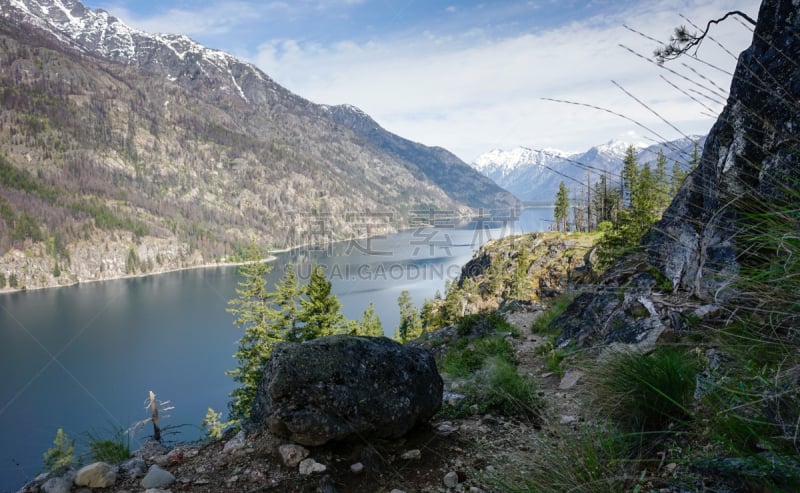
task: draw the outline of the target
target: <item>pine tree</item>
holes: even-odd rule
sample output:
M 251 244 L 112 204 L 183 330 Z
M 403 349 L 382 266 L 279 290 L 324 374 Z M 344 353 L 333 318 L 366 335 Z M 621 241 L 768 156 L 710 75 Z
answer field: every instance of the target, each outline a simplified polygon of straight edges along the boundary
M 417 310 L 412 301 L 409 291 L 403 290 L 397 300 L 400 311 L 400 324 L 396 332 L 396 337 L 400 342 L 405 343 L 415 339 L 422 335 L 423 331 L 422 320 Z
M 567 221 L 569 213 L 570 202 L 569 201 L 569 190 L 562 180 L 560 183 L 555 202 L 554 217 L 556 225 L 556 229 L 559 231 L 567 231 Z
M 371 302 L 366 310 L 363 312 L 361 321 L 357 326 L 357 335 L 376 337 L 380 337 L 384 336 L 384 333 L 381 321 L 375 312 L 373 303 Z
M 663 150 L 659 150 L 656 162 L 656 166 L 654 172 L 654 180 L 656 185 L 657 195 L 656 199 L 659 216 L 668 207 L 671 200 L 670 188 L 670 181 L 667 175 L 666 166 L 667 168 L 667 160 Z
M 674 197 L 677 193 L 680 187 L 685 179 L 687 175 L 685 171 L 682 168 L 678 160 L 674 161 L 670 178 L 670 194 Z
M 637 239 L 658 219 L 658 192 L 656 183 L 649 163 L 645 163 L 639 171 L 636 186 L 632 191 L 630 208 L 631 212 L 630 219 L 635 223 L 631 225 L 634 230 L 639 232 Z
M 233 398 L 229 403 L 230 417 L 236 421 L 249 417 L 252 404 L 261 376 L 263 368 L 275 345 L 283 339 L 283 332 L 275 327 L 274 321 L 281 317 L 274 308 L 275 294 L 268 290 L 266 276 L 271 270 L 271 265 L 260 260 L 261 256 L 257 247 L 253 246 L 248 249 L 246 256 L 248 260 L 239 270 L 241 279 L 236 290 L 237 297 L 229 301 L 228 312 L 236 316 L 234 325 L 244 330 L 234 357 L 237 361 L 237 367 L 227 372 L 240 385 L 229 394 Z
M 279 314 L 274 329 L 277 333 L 282 333 L 285 340 L 290 341 L 298 341 L 302 340 L 300 329 L 298 322 L 299 308 L 298 303 L 303 292 L 302 288 L 299 283 L 293 264 L 287 264 L 284 270 L 284 276 L 276 285 L 276 289 L 273 300 L 275 307 Z
M 633 192 L 637 189 L 639 171 L 637 158 L 635 148 L 631 145 L 626 150 L 626 154 L 623 163 L 622 177 L 623 185 L 622 196 L 623 206 L 627 208 L 630 204 Z
M 330 282 L 325 279 L 324 269 L 319 265 L 313 265 L 309 282 L 304 291 L 306 298 L 300 300 L 301 310 L 297 319 L 305 324 L 300 328 L 301 340 L 310 340 L 315 338 L 344 332 L 345 321 L 341 311 L 341 305 L 337 297 L 331 293 L 332 286 Z

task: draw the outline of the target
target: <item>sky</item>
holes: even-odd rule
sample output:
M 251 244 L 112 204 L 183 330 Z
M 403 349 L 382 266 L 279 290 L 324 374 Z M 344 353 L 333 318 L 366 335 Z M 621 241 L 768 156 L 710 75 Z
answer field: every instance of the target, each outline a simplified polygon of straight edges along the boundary
M 467 162 L 492 149 L 509 149 L 520 146 L 578 152 L 613 139 L 646 144 L 708 132 L 724 103 L 738 54 L 750 44 L 752 29 L 734 18 L 715 26 L 694 57 L 683 57 L 660 67 L 649 60 L 659 41 L 666 41 L 677 25 L 704 27 L 707 21 L 735 9 L 757 17 L 759 0 L 532 0 L 528 1 L 382 0 L 85 0 L 89 8 L 103 8 L 134 27 L 145 31 L 184 34 L 211 48 L 220 49 L 252 63 L 289 90 L 319 104 L 353 104 L 371 115 L 383 128 L 415 141 L 448 149 Z

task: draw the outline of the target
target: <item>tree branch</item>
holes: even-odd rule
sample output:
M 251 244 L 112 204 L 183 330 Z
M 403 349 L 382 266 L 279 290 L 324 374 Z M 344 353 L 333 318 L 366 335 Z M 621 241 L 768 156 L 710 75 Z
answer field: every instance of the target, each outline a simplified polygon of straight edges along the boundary
M 740 17 L 752 25 L 756 26 L 756 21 L 746 14 L 738 10 L 728 12 L 720 18 L 709 21 L 702 33 L 690 33 L 685 26 L 681 26 L 675 29 L 675 33 L 671 38 L 669 43 L 662 48 L 656 49 L 654 53 L 659 64 L 663 64 L 665 61 L 675 59 L 693 48 L 699 47 L 703 40 L 708 34 L 713 24 L 718 24 L 735 15 Z

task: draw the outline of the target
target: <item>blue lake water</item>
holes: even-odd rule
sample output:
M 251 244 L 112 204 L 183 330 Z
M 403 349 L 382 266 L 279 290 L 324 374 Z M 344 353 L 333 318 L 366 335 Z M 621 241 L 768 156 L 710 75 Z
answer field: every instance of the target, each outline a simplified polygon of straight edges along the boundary
M 201 436 L 200 424 L 209 406 L 224 412 L 233 381 L 223 373 L 234 366 L 233 354 L 240 334 L 226 310 L 228 300 L 234 297 L 239 271 L 233 266 L 182 271 L 146 277 L 0 295 L 0 483 L 0 491 L 11 491 L 41 472 L 41 458 L 60 427 L 80 445 L 87 442 L 86 432 L 101 434 L 128 427 L 148 416 L 144 403 L 150 389 L 175 408 L 160 420 L 163 427 L 174 427 L 165 438 L 172 440 L 192 440 Z M 328 245 L 321 249 L 300 249 L 278 254 L 271 273 L 272 283 L 281 277 L 287 264 L 294 264 L 301 278 L 307 279 L 311 263 L 323 264 L 346 317 L 357 319 L 372 301 L 389 337 L 400 320 L 396 301 L 402 290 L 408 290 L 417 304 L 443 290 L 446 280 L 457 279 L 461 267 L 481 244 L 512 232 L 508 224 L 500 228 L 469 228 L 408 231 L 379 238 Z M 512 229 L 517 233 L 546 230 L 552 219 L 552 208 L 525 211 Z M 144 426 L 133 438 L 132 448 L 152 430 Z

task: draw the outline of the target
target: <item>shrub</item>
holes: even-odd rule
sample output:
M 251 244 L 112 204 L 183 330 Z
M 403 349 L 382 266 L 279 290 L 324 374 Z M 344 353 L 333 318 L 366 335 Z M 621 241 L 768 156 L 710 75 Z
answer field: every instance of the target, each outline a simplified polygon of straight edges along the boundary
M 207 437 L 211 439 L 218 439 L 222 438 L 223 433 L 226 429 L 234 424 L 234 421 L 221 422 L 222 413 L 215 412 L 214 408 L 209 407 L 202 423 L 203 426 L 206 430 Z
M 46 471 L 57 474 L 62 472 L 77 464 L 74 454 L 74 441 L 68 438 L 61 427 L 59 428 L 53 442 L 54 446 L 48 449 L 43 455 L 43 462 Z
M 123 429 L 117 429 L 112 434 L 110 438 L 103 438 L 99 433 L 90 432 L 87 434 L 89 439 L 89 452 L 93 460 L 105 462 L 112 464 L 121 463 L 130 457 L 130 440 L 128 435 Z
M 514 359 L 514 352 L 512 346 L 502 337 L 496 336 L 470 341 L 465 338 L 454 343 L 446 354 L 441 365 L 443 371 L 452 377 L 466 377 L 482 368 L 486 359 L 497 356 L 511 363 Z

